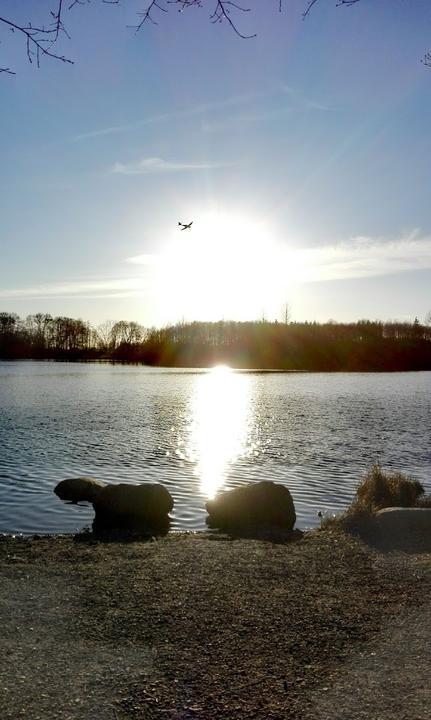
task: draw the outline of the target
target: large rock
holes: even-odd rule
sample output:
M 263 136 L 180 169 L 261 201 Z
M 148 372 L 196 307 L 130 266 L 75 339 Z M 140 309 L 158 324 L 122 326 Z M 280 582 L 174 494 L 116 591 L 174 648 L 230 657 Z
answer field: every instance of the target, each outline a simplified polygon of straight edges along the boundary
M 62 500 L 74 503 L 83 502 L 93 502 L 100 492 L 105 486 L 103 483 L 93 478 L 87 477 L 66 479 L 58 483 L 54 490 L 55 494 Z
M 292 497 L 289 491 L 285 486 L 269 481 L 261 481 L 227 491 L 220 494 L 213 500 L 207 502 L 206 507 L 209 517 L 207 522 L 212 527 L 227 529 L 252 529 L 258 527 L 266 527 L 275 526 L 288 532 L 292 532 L 296 519 L 296 515 Z
M 114 530 L 118 529 L 142 532 L 165 529 L 169 527 L 169 520 L 168 513 L 173 509 L 173 500 L 167 489 L 162 485 L 149 483 L 134 485 L 122 483 L 118 484 L 106 485 L 92 478 L 75 478 L 62 481 L 56 486 L 54 491 L 60 499 L 73 502 L 87 501 L 93 504 L 95 515 L 93 526 L 95 532 Z
M 375 514 L 375 519 L 378 535 L 378 541 L 384 545 L 396 547 L 402 547 L 406 545 L 422 544 L 427 546 L 431 546 L 431 508 L 405 508 L 394 507 L 382 509 Z
M 168 513 L 173 509 L 173 500 L 167 489 L 160 484 L 147 484 L 133 485 L 122 483 L 106 486 L 102 492 L 98 494 L 93 503 L 96 515 L 93 526 L 96 531 L 115 529 L 139 530 L 163 528 L 167 527 L 169 523 Z

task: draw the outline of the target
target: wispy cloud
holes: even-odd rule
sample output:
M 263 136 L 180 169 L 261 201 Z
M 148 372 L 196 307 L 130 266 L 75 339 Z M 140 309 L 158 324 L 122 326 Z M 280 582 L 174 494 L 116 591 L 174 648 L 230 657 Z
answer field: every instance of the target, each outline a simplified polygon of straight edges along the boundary
M 431 237 L 421 237 L 416 230 L 403 237 L 390 240 L 378 237 L 357 237 L 333 244 L 311 247 L 290 247 L 283 244 L 275 245 L 270 249 L 264 246 L 252 249 L 243 260 L 244 268 L 249 260 L 252 265 L 259 265 L 277 277 L 281 268 L 292 269 L 292 278 L 300 282 L 316 282 L 355 279 L 388 275 L 419 270 L 431 269 Z M 161 254 L 142 254 L 126 258 L 124 262 L 142 267 L 144 271 L 178 262 L 178 256 L 172 257 Z M 225 247 L 226 257 L 226 267 L 229 266 L 230 256 Z M 203 257 L 207 258 L 207 253 L 203 252 Z
M 303 281 L 325 281 L 382 276 L 418 270 L 431 269 L 431 237 L 419 237 L 416 230 L 405 237 L 389 241 L 384 238 L 360 237 L 336 244 L 292 251 L 292 260 L 300 269 L 300 276 Z
M 230 107 L 240 106 L 248 103 L 262 96 L 264 93 L 245 93 L 209 103 L 204 103 L 189 107 L 176 111 L 163 113 L 146 117 L 133 123 L 129 123 L 99 128 L 86 132 L 78 134 L 66 141 L 74 143 L 105 136 L 137 130 L 146 126 L 172 120 L 185 119 Z
M 135 124 L 121 125 L 102 128 L 87 132 L 79 134 L 70 139 L 69 142 L 74 143 L 89 139 L 93 139 L 99 137 L 125 132 L 142 126 L 142 123 L 133 123 Z
M 260 123 L 290 112 L 292 110 L 289 106 L 281 109 L 274 109 L 274 110 L 261 113 L 252 113 L 236 115 L 203 122 L 201 128 L 204 132 L 213 133 L 229 130 L 240 130 L 251 125 Z
M 141 254 L 136 256 L 132 256 L 125 259 L 124 262 L 137 265 L 149 267 L 153 267 L 159 264 L 161 260 L 161 256 L 157 254 Z
M 313 110 L 328 111 L 334 108 L 326 103 L 322 103 L 314 98 L 311 98 L 305 95 L 302 90 L 285 85 L 282 85 L 280 89 L 282 93 L 290 98 L 294 109 L 301 110 Z
M 143 292 L 146 288 L 146 281 L 142 278 L 108 278 L 99 280 L 84 280 L 68 281 L 53 283 L 48 283 L 27 287 L 8 289 L 0 289 L 0 298 L 43 298 L 66 297 L 113 297 L 139 293 Z
M 273 274 L 275 285 L 280 278 L 286 278 L 286 271 L 291 271 L 291 280 L 300 283 L 358 279 L 431 269 L 431 236 L 420 237 L 416 231 L 395 240 L 388 240 L 384 238 L 358 237 L 339 243 L 307 248 L 281 246 L 269 252 L 265 248 L 257 249 L 254 260 L 261 258 L 258 265 L 265 273 Z M 142 270 L 134 272 L 134 276 L 77 279 L 16 288 L 0 289 L 0 298 L 7 299 L 21 298 L 25 299 L 84 298 L 92 299 L 109 298 L 141 297 L 161 292 L 157 277 L 160 270 L 176 266 L 179 257 L 154 253 L 128 257 L 123 262 L 137 266 L 141 266 Z M 230 256 L 226 253 L 226 268 L 229 269 Z M 207 263 L 207 256 L 203 252 L 202 256 Z M 188 262 L 187 256 L 183 262 Z
M 110 135 L 131 132 L 148 126 L 171 121 L 191 118 L 237 107 L 245 106 L 265 99 L 270 96 L 290 96 L 290 109 L 303 110 L 329 110 L 328 106 L 315 100 L 307 98 L 299 91 L 286 85 L 273 87 L 266 91 L 244 93 L 212 102 L 203 103 L 177 110 L 148 116 L 134 122 L 97 128 L 80 133 L 70 138 L 65 142 L 76 143 Z M 263 119 L 266 115 L 259 116 Z
M 114 174 L 129 175 L 142 175 L 165 172 L 174 172 L 185 171 L 202 170 L 220 167 L 220 165 L 208 163 L 198 163 L 178 162 L 168 161 L 161 158 L 153 158 L 143 158 L 137 161 L 133 161 L 129 163 L 123 163 L 117 162 L 110 168 L 110 172 Z
M 185 113 L 180 112 L 176 113 L 163 113 L 147 117 L 135 122 L 99 128 L 86 132 L 82 133 L 70 138 L 68 142 L 75 143 L 100 137 L 137 130 L 146 126 L 174 119 L 178 116 L 180 116 Z
M 272 93 L 268 92 L 267 95 L 275 95 L 270 103 L 265 103 L 266 106 L 270 105 L 269 109 L 264 109 L 260 112 L 250 112 L 227 116 L 225 114 L 217 119 L 212 119 L 203 123 L 202 130 L 206 132 L 216 132 L 238 128 L 242 128 L 248 125 L 265 122 L 281 116 L 293 113 L 319 111 L 327 111 L 332 109 L 327 105 L 307 97 L 301 92 L 287 86 L 283 86 Z

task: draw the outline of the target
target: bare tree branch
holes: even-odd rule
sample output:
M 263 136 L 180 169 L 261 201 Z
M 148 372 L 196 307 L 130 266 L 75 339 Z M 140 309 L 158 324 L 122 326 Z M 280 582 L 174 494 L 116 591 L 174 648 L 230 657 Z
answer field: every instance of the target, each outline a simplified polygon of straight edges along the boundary
M 217 0 L 216 6 L 214 11 L 210 17 L 210 20 L 214 23 L 218 22 L 220 23 L 226 20 L 234 32 L 242 39 L 249 39 L 256 37 L 256 33 L 249 35 L 245 35 L 240 32 L 230 16 L 230 7 L 243 12 L 247 12 L 251 9 L 241 7 L 230 0 Z
M 63 21 L 65 10 L 70 11 L 77 5 L 81 6 L 91 4 L 95 0 L 52 0 L 56 5 L 56 9 L 49 12 L 49 22 L 36 26 L 29 22 L 23 25 L 18 22 L 6 17 L 0 17 L 0 25 L 17 34 L 25 39 L 27 57 L 30 63 L 34 62 L 39 67 L 42 56 L 73 65 L 73 60 L 57 51 L 55 47 L 62 37 L 71 39 Z M 167 13 L 170 5 L 177 5 L 180 13 L 191 8 L 201 7 L 210 8 L 209 19 L 211 23 L 225 23 L 240 39 L 248 39 L 256 37 L 256 33 L 246 34 L 241 31 L 238 18 L 241 14 L 250 12 L 250 8 L 239 4 L 236 0 L 142 0 L 145 4 L 143 10 L 137 14 L 139 19 L 135 25 L 130 26 L 138 33 L 146 23 L 158 24 L 156 18 L 158 13 Z M 314 7 L 321 0 L 304 0 L 303 19 L 307 18 Z M 336 6 L 352 6 L 362 0 L 332 0 Z M 121 5 L 121 0 L 98 0 L 102 5 Z M 426 67 L 431 67 L 431 51 L 424 55 L 422 62 Z M 0 67 L 0 73 L 14 75 L 15 71 L 8 67 Z M 283 0 L 273 0 L 281 13 Z M 67 1 L 69 6 L 64 8 Z
M 147 21 L 154 24 L 158 24 L 154 17 L 154 10 L 158 10 L 167 13 L 168 11 L 165 5 L 179 5 L 181 13 L 192 7 L 203 7 L 205 0 L 151 0 L 145 11 L 140 14 L 141 20 L 134 28 L 137 33 Z M 217 0 L 214 9 L 210 15 L 210 21 L 213 23 L 219 23 L 226 21 L 235 33 L 243 39 L 248 39 L 256 36 L 256 34 L 248 35 L 241 33 L 231 16 L 231 9 L 235 10 L 239 12 L 249 12 L 250 8 L 242 7 L 232 0 Z
M 158 24 L 153 18 L 151 14 L 154 8 L 166 13 L 169 11 L 165 8 L 156 1 L 158 0 L 152 0 L 152 1 L 145 11 L 138 15 L 143 18 L 141 20 L 134 28 L 136 33 L 141 29 L 145 22 L 149 21 L 156 25 Z
M 69 37 L 64 27 L 62 19 L 63 4 L 63 0 L 58 0 L 57 9 L 50 12 L 52 23 L 48 26 L 35 27 L 30 21 L 27 25 L 20 25 L 7 18 L 0 17 L 0 23 L 8 27 L 13 33 L 17 32 L 25 37 L 27 58 L 31 64 L 35 58 L 38 68 L 40 65 L 40 57 L 43 55 L 60 61 L 66 63 L 73 64 L 72 60 L 55 52 L 52 48 L 57 41 L 61 32 Z M 2 71 L 11 74 L 15 74 L 8 68 L 2 68 Z
M 5 26 L 11 31 L 25 37 L 27 59 L 31 63 L 35 62 L 39 68 L 41 56 L 45 56 L 69 64 L 73 64 L 73 60 L 58 52 L 53 48 L 62 36 L 71 39 L 63 19 L 65 10 L 70 11 L 76 6 L 89 5 L 93 0 L 71 0 L 65 9 L 65 4 L 67 0 L 56 0 L 56 9 L 49 12 L 49 22 L 37 26 L 30 22 L 22 24 L 7 17 L 0 17 L 0 26 Z M 140 31 L 144 24 L 148 22 L 158 24 L 154 16 L 157 11 L 167 13 L 169 5 L 178 5 L 181 12 L 192 7 L 208 7 L 213 0 L 149 0 L 148 4 L 144 10 L 138 14 L 139 21 L 133 27 L 136 33 Z M 235 21 L 234 14 L 249 12 L 250 8 L 241 6 L 233 0 L 215 0 L 215 4 L 210 14 L 209 18 L 212 23 L 219 23 L 226 22 L 236 35 L 244 39 L 255 37 L 255 34 L 248 35 L 241 32 Z M 103 5 L 120 5 L 120 0 L 100 0 Z M 15 74 L 9 67 L 2 67 L 0 71 L 4 73 Z M 280 10 L 282 0 L 278 0 Z

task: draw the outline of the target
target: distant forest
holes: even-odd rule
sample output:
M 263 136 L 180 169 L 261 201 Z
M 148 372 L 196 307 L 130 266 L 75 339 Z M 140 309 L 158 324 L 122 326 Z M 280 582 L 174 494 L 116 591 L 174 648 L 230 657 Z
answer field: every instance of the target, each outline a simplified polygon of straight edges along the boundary
M 362 371 L 431 370 L 431 326 L 421 325 L 417 319 L 413 323 L 369 321 L 365 320 L 350 324 L 331 322 L 320 324 L 313 322 L 298 323 L 294 322 L 283 323 L 263 321 L 245 322 L 224 321 L 182 323 L 160 329 L 146 329 L 135 322 L 120 321 L 104 323 L 96 328 L 81 320 L 38 313 L 22 319 L 14 313 L 1 312 L 0 317 L 0 359 L 107 360 L 122 362 L 136 362 L 158 366 L 181 367 L 208 367 L 222 362 L 237 368 L 316 371 Z

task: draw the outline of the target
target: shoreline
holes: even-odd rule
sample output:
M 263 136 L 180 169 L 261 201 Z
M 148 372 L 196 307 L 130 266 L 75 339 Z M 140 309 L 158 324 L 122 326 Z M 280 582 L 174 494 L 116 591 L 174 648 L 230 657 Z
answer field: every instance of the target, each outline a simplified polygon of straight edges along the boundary
M 415 644 L 397 641 L 398 652 L 412 652 L 416 661 L 410 678 L 407 659 L 401 665 L 405 685 L 395 698 L 393 683 L 396 672 L 393 665 L 380 666 L 376 659 L 391 640 L 395 628 L 411 628 L 412 617 L 420 618 L 420 632 L 427 634 L 430 624 L 424 622 L 431 588 L 431 555 L 383 554 L 342 533 L 313 530 L 291 543 L 197 532 L 175 533 L 150 541 L 102 542 L 89 535 L 20 537 L 0 536 L 0 563 L 2 578 L 0 608 L 4 647 L 0 662 L 0 705 L 2 720 L 39 719 L 174 720 L 305 720 L 347 717 L 340 712 L 340 695 L 353 703 L 347 715 L 353 720 L 361 718 L 367 693 L 368 717 L 403 719 L 407 701 L 415 720 L 429 717 L 429 706 L 415 686 L 429 666 L 419 658 L 426 652 L 428 637 L 419 636 Z M 365 661 L 376 665 L 377 680 L 366 690 L 368 679 L 361 669 Z M 357 688 L 362 687 L 360 705 L 352 701 Z M 406 695 L 406 683 L 413 685 Z M 359 671 L 362 678 L 351 679 Z
M 314 375 L 318 374 L 329 375 L 369 375 L 373 374 L 382 375 L 386 374 L 393 375 L 399 373 L 405 374 L 424 373 L 431 373 L 431 367 L 427 368 L 361 369 L 295 369 L 238 367 L 221 362 L 210 365 L 195 366 L 185 365 L 167 365 L 149 364 L 142 361 L 126 360 L 115 360 L 107 358 L 96 359 L 92 358 L 32 358 L 28 357 L 6 358 L 0 358 L 1 363 L 12 363 L 17 362 L 70 364 L 123 366 L 140 367 L 164 371 L 178 371 L 182 374 L 204 374 L 220 366 L 227 367 L 231 372 L 241 374 L 305 374 Z

